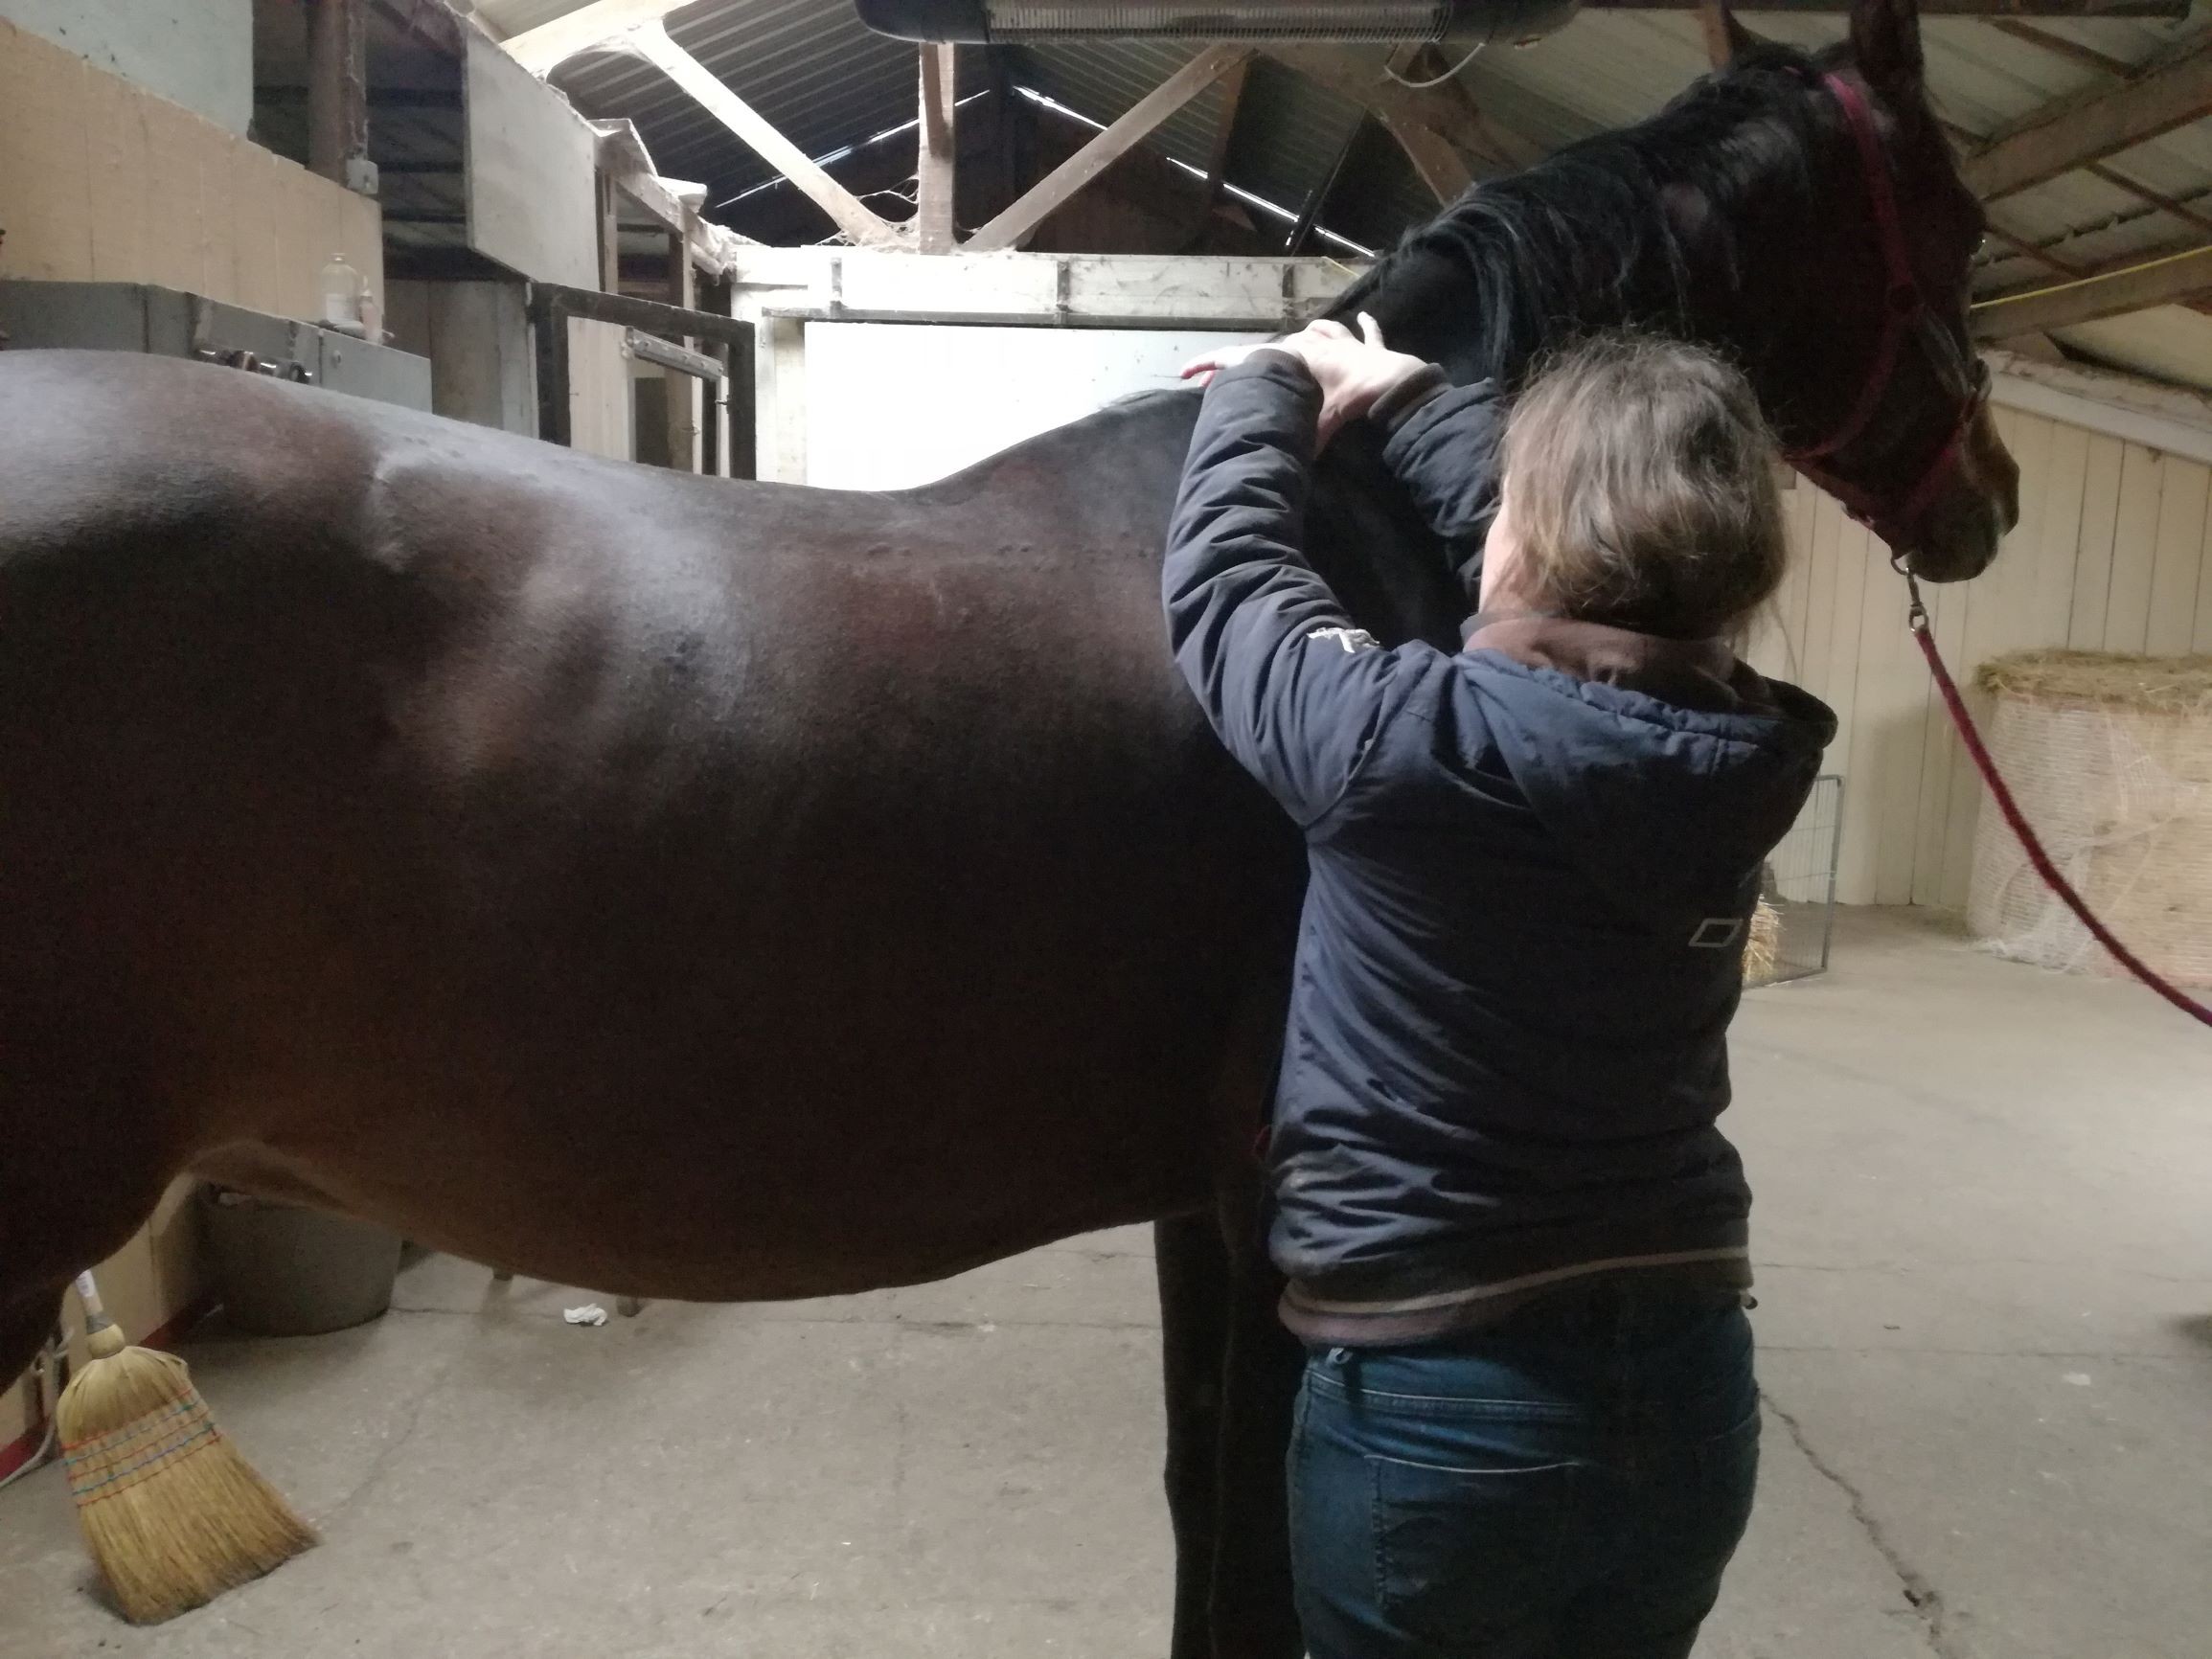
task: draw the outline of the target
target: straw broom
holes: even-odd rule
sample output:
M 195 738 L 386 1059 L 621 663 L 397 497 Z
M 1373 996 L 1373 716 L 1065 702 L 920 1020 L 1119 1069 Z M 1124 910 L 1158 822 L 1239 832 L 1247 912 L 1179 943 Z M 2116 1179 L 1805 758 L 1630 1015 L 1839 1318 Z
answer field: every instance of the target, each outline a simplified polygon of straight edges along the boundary
M 91 1358 L 66 1387 L 56 1412 L 70 1485 L 90 1550 L 125 1617 L 138 1624 L 163 1621 L 271 1570 L 316 1541 L 314 1534 L 219 1432 L 180 1357 L 126 1344 L 105 1312 L 89 1273 L 78 1278 Z

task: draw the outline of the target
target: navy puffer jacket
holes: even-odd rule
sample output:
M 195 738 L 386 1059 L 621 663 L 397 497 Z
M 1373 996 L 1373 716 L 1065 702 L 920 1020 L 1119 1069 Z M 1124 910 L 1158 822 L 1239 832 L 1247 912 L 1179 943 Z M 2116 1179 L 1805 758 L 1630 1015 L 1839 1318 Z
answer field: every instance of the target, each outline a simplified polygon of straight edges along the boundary
M 1350 1343 L 1417 1340 L 1486 1321 L 1556 1284 L 1595 1273 L 1657 1270 L 1746 1284 L 1748 1192 L 1737 1154 L 1714 1125 L 1730 1099 L 1725 1034 L 1739 999 L 1743 949 L 1762 861 L 1797 816 L 1836 725 L 1816 698 L 1750 671 L 1719 641 L 1679 642 L 1554 618 L 1480 619 L 1456 655 L 1418 643 L 1384 649 L 1357 629 L 1298 551 L 1319 388 L 1288 353 L 1265 352 L 1215 379 L 1197 426 L 1165 566 L 1164 595 L 1175 656 L 1224 742 L 1305 830 L 1310 869 L 1271 1146 L 1278 1199 L 1272 1253 L 1292 1283 L 1285 1317 L 1310 1339 Z M 1396 417 L 1386 459 L 1436 526 L 1470 557 L 1494 511 L 1499 410 L 1487 388 L 1442 389 Z

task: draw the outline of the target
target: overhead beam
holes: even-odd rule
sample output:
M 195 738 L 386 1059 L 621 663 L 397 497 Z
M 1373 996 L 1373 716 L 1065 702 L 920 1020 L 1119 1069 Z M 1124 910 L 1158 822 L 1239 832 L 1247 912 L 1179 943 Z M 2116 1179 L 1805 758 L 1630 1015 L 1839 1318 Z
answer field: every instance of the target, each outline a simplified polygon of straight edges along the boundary
M 2136 72 L 2136 65 L 2129 60 L 2116 57 L 2036 25 L 2005 17 L 1991 19 L 1990 26 L 1998 32 L 2115 80 L 2130 80 Z
M 1454 201 L 1475 182 L 1476 172 L 1457 148 L 1432 129 L 1414 123 L 1398 114 L 1371 110 L 1371 115 L 1396 141 L 1420 178 L 1441 204 Z
M 2212 247 L 2201 247 L 2116 268 L 2037 290 L 1977 303 L 1971 313 L 1976 338 L 1999 339 L 2024 333 L 2041 332 L 2164 305 L 2187 303 L 2212 294 Z
M 2090 174 L 2196 229 L 2212 233 L 2212 216 L 2142 184 L 2103 163 L 2091 165 L 2087 170 Z
M 1969 188 L 1985 201 L 2018 192 L 2105 158 L 2212 113 L 2212 47 L 2200 35 L 2147 64 L 2143 73 L 2116 87 L 2099 88 L 2041 110 L 1964 161 L 1960 171 Z
M 1732 56 L 1733 48 L 1729 34 L 1727 10 L 1723 0 L 1699 0 L 1698 12 L 1700 31 L 1710 65 L 1717 69 L 1725 67 Z
M 698 216 L 707 193 L 706 186 L 659 176 L 634 124 L 627 120 L 591 122 L 597 140 L 597 166 L 612 186 L 631 199 L 664 228 L 684 238 L 693 266 L 718 276 L 728 266 L 733 248 L 752 240 Z
M 898 228 L 875 214 L 765 120 L 686 50 L 676 45 L 656 23 L 630 31 L 622 37 L 626 47 L 643 56 L 813 202 L 857 245 L 895 246 L 903 240 Z
M 1406 86 L 1387 78 L 1374 59 L 1354 50 L 1328 46 L 1271 45 L 1265 48 L 1267 57 L 1331 91 L 1362 105 L 1397 136 L 1405 128 L 1423 128 L 1498 171 L 1529 165 L 1542 155 L 1540 148 L 1497 125 L 1482 114 L 1454 83 L 1426 88 Z
M 588 4 L 536 28 L 517 33 L 501 43 L 505 50 L 534 73 L 542 77 L 562 62 L 603 41 L 632 30 L 660 24 L 665 17 L 696 0 L 593 0 Z
M 1202 227 L 1220 198 L 1237 124 L 1253 61 L 1248 57 L 1240 60 L 1220 78 L 1220 98 L 1215 128 L 1209 146 L 1201 196 L 1196 220 Z
M 954 207 L 956 189 L 956 124 L 957 48 L 950 44 L 924 44 L 919 48 L 921 106 L 918 147 L 915 237 L 920 252 L 934 254 L 950 252 L 956 244 Z
M 1250 57 L 1250 48 L 1218 44 L 1204 50 L 973 235 L 967 245 L 973 252 L 992 252 L 1020 247 L 1040 224 L 1168 119 L 1232 68 Z

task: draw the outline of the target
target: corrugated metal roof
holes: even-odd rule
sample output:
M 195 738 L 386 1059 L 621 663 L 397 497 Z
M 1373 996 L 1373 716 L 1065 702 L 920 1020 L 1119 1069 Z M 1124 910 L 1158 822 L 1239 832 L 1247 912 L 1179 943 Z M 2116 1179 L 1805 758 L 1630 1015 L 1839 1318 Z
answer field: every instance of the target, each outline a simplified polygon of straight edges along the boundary
M 915 98 L 912 48 L 870 34 L 857 22 L 849 0 L 704 0 L 671 18 L 671 34 L 810 153 L 820 156 L 912 119 Z M 1692 12 L 1585 11 L 1562 31 L 1528 47 L 1486 49 L 1464 66 L 1459 80 L 1490 120 L 1543 149 L 1650 115 L 1707 67 L 1701 34 Z M 2012 241 L 1992 239 L 1976 281 L 1985 293 L 2051 280 L 2054 261 L 2086 269 L 2207 239 L 2205 231 L 2087 171 L 2075 171 L 1999 200 L 1992 217 Z M 1945 16 L 1923 23 L 1932 97 L 1940 115 L 1967 136 L 1999 132 L 2059 99 L 2117 84 L 2109 71 L 1975 20 Z M 1232 183 L 1295 211 L 1328 173 L 1363 119 L 1357 105 L 1262 58 L 1248 80 L 1227 171 Z M 556 78 L 587 114 L 635 119 L 665 173 L 704 181 L 723 198 L 769 175 L 762 164 L 644 62 L 600 53 L 571 61 Z M 1009 54 L 1014 79 L 1099 123 L 1117 118 L 1189 57 L 1189 42 L 1139 41 L 1031 46 Z M 2212 214 L 2212 123 L 2198 122 L 2109 159 L 2109 169 L 2159 193 Z M 2032 27 L 2124 64 L 2137 64 L 2212 24 L 2212 0 L 2202 0 L 2184 20 L 2038 19 Z M 1359 179 L 1347 181 L 1362 240 L 1379 241 L 1432 206 L 1409 168 L 1384 147 L 1359 146 Z M 1211 88 L 1168 121 L 1150 142 L 1188 165 L 1202 165 L 1211 151 L 1221 94 Z M 1761 13 L 1746 0 L 1760 34 L 1815 49 L 1841 37 L 1841 17 Z M 478 12 L 503 33 L 522 30 L 572 11 L 582 0 L 482 0 Z M 2130 340 L 2130 359 L 2144 360 L 2141 331 L 2106 329 L 2082 336 Z M 982 54 L 969 52 L 964 91 L 982 83 Z M 2043 260 L 2018 251 L 2018 239 L 2043 246 Z

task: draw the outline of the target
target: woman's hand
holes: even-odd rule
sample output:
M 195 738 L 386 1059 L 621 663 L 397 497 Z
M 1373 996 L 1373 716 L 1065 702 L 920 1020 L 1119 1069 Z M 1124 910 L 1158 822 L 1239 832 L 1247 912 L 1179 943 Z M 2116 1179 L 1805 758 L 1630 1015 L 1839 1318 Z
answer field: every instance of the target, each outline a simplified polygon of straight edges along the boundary
M 1357 336 L 1340 323 L 1322 318 L 1282 341 L 1259 345 L 1228 347 L 1200 355 L 1183 368 L 1182 377 L 1210 381 L 1215 373 L 1241 363 L 1259 352 L 1277 350 L 1300 359 L 1320 385 L 1323 398 L 1317 442 L 1324 447 L 1347 421 L 1363 417 L 1386 393 L 1426 366 L 1422 359 L 1387 350 L 1375 318 L 1361 312 Z

